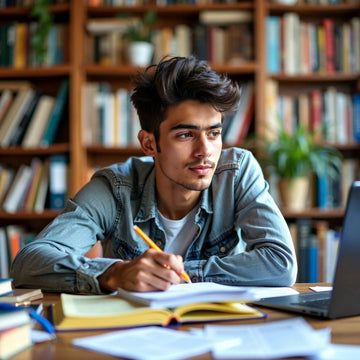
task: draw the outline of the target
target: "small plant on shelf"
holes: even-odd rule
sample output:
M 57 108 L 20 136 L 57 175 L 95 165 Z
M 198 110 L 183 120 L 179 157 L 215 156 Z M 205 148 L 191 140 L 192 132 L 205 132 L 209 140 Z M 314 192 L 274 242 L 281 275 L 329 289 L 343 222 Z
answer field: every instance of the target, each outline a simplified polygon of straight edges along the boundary
M 334 147 L 316 141 L 316 134 L 308 131 L 304 126 L 299 125 L 290 135 L 286 130 L 281 120 L 280 122 L 279 129 L 274 140 L 270 141 L 265 141 L 261 146 L 261 161 L 264 168 L 277 175 L 279 179 L 279 190 L 284 206 L 299 209 L 304 208 L 306 200 L 302 199 L 297 202 L 291 194 L 289 188 L 293 187 L 296 195 L 300 195 L 302 186 L 304 192 L 304 196 L 308 196 L 308 191 L 309 175 L 314 174 L 319 177 L 325 174 L 335 179 L 339 174 L 341 169 L 341 153 Z M 296 185 L 302 184 L 300 188 Z
M 130 63 L 134 65 L 141 66 L 145 66 L 149 65 L 152 59 L 154 48 L 151 42 L 153 31 L 153 26 L 156 21 L 156 13 L 151 10 L 145 13 L 144 16 L 133 24 L 129 25 L 124 32 L 122 38 L 129 41 L 128 48 L 128 54 Z

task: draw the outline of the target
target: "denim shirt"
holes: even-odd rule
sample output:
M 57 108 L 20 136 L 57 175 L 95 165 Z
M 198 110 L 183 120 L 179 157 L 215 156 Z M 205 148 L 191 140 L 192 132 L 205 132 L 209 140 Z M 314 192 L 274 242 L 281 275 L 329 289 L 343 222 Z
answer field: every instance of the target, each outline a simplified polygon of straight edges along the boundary
M 142 228 L 161 248 L 165 247 L 165 234 L 160 222 L 156 205 L 154 161 L 151 157 L 134 158 L 97 171 L 89 182 L 73 198 L 68 200 L 65 210 L 37 236 L 36 240 L 22 249 L 13 262 L 11 272 L 16 287 L 40 287 L 45 291 L 103 293 L 96 278 L 116 261 L 133 259 L 147 250 L 149 246 L 131 229 L 135 223 Z M 295 251 L 287 224 L 270 194 L 260 166 L 250 151 L 237 148 L 223 150 L 210 187 L 201 193 L 199 209 L 195 219 L 198 230 L 184 258 L 184 266 L 192 281 L 215 282 L 230 285 L 276 286 L 290 286 L 295 282 L 297 270 Z M 98 240 L 102 242 L 104 257 L 91 259 L 83 256 Z

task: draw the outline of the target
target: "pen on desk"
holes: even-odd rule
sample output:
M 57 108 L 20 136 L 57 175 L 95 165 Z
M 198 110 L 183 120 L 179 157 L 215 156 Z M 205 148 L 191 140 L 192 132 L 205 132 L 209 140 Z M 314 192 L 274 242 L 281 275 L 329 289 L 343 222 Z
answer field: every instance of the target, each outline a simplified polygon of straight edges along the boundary
M 30 317 L 42 326 L 46 332 L 47 332 L 54 338 L 56 338 L 55 333 L 55 329 L 51 322 L 42 316 L 37 311 L 32 308 L 23 306 L 17 306 L 13 304 L 7 303 L 0 303 L 0 310 L 13 311 L 24 309 L 28 311 Z
M 137 225 L 134 225 L 133 228 L 136 233 L 153 249 L 154 249 L 157 251 L 162 252 L 162 249 L 155 244 Z M 189 276 L 184 270 L 181 274 L 181 276 L 185 282 L 190 283 L 191 283 L 191 281 Z

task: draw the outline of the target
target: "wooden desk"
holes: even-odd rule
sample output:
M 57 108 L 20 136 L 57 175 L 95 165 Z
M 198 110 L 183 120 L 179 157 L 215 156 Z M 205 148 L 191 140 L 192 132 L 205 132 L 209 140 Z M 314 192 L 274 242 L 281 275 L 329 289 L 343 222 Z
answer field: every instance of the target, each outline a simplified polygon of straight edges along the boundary
M 14 356 L 10 360 L 63 360 L 74 359 L 101 360 L 114 359 L 114 357 L 71 346 L 72 339 L 76 337 L 81 337 L 99 334 L 102 332 L 88 331 L 90 332 L 76 332 L 58 333 L 58 339 L 55 341 L 51 341 L 37 344 Z M 303 317 L 316 329 L 331 327 L 332 343 L 345 344 L 353 344 L 360 345 L 360 316 L 334 320 L 321 320 L 305 316 Z M 246 323 L 255 323 L 285 319 L 297 316 L 290 313 L 274 310 L 261 308 L 268 314 L 267 319 L 246 321 Z M 59 294 L 46 294 L 43 301 L 45 309 L 49 305 L 56 302 L 59 298 Z M 293 287 L 300 292 L 309 292 L 309 284 L 298 284 Z M 212 360 L 211 354 L 207 353 L 192 359 L 195 360 Z M 180 326 L 180 330 L 186 330 L 195 326 L 189 325 Z M 235 324 L 236 322 L 227 323 L 226 324 Z M 302 357 L 296 359 L 303 359 Z

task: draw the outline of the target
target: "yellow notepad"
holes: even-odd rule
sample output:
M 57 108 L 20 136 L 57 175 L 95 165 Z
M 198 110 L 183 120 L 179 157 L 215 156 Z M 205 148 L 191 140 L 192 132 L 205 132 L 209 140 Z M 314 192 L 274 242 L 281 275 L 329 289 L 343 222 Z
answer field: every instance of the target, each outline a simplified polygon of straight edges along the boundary
M 200 303 L 184 305 L 173 309 L 155 309 L 129 302 L 113 295 L 81 295 L 61 294 L 60 301 L 53 305 L 52 310 L 52 320 L 57 331 L 90 330 L 105 329 L 152 325 L 168 326 L 186 323 L 205 322 L 264 318 L 265 314 L 241 302 Z

